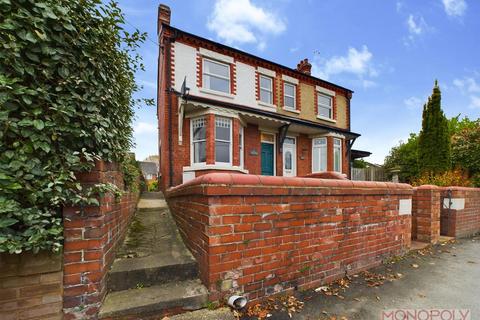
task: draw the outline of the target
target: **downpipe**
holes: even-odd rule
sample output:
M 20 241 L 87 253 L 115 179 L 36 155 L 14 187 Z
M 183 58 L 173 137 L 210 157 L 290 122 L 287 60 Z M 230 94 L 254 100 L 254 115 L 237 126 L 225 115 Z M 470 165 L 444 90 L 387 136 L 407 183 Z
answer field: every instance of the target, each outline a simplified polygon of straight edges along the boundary
M 234 296 L 230 296 L 228 300 L 228 305 L 234 309 L 237 310 L 243 309 L 246 305 L 248 301 L 248 299 L 244 296 L 236 295 L 232 295 Z

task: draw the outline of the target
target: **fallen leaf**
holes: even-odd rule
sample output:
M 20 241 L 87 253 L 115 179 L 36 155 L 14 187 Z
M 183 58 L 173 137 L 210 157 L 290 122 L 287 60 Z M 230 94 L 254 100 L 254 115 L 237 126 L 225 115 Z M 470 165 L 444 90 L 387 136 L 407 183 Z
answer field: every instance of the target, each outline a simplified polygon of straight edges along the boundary
M 376 298 L 379 302 L 380 301 L 380 297 L 378 296 L 376 296 Z
M 417 264 L 412 264 L 410 265 L 414 268 L 418 268 L 420 266 Z
M 358 298 L 354 298 L 354 300 L 359 302 L 362 301 Z

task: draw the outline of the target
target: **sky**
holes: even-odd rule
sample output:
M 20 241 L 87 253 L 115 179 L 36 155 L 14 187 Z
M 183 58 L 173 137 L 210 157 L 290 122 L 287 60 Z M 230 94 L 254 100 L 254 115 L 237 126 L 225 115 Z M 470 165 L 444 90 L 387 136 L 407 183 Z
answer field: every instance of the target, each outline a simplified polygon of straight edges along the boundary
M 442 92 L 442 107 L 447 117 L 461 115 L 476 119 L 480 117 L 480 1 L 476 0 L 293 0 L 214 0 L 178 1 L 162 0 L 172 11 L 171 24 L 180 29 L 234 47 L 280 64 L 294 68 L 301 59 L 308 58 L 312 64 L 313 75 L 355 91 L 351 103 L 351 130 L 361 134 L 352 148 L 373 152 L 367 161 L 381 164 L 391 148 L 408 138 L 410 132 L 420 132 L 422 106 L 430 94 L 437 78 Z M 120 0 L 119 4 L 125 15 L 128 29 L 136 28 L 148 33 L 148 40 L 138 49 L 144 60 L 146 70 L 137 74 L 137 81 L 144 87 L 137 96 L 147 98 L 156 98 L 157 59 L 158 51 L 156 29 L 157 8 L 160 2 L 148 0 Z M 135 152 L 138 160 L 142 160 L 149 155 L 158 153 L 156 129 L 157 123 L 155 107 L 140 106 L 137 110 L 134 124 Z

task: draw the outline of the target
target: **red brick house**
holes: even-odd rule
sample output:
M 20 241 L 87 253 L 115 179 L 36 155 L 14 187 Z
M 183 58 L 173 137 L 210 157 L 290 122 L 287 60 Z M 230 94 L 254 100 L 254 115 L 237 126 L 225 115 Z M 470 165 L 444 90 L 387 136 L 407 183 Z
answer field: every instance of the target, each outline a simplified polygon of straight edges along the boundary
M 158 100 L 159 144 L 161 185 L 162 189 L 181 184 L 207 172 L 218 171 L 284 176 L 304 176 L 329 170 L 350 176 L 351 146 L 359 134 L 350 131 L 350 110 L 351 90 L 315 77 L 311 75 L 311 65 L 306 58 L 293 69 L 178 29 L 170 25 L 170 8 L 160 4 L 158 15 L 158 31 L 160 46 L 158 69 Z

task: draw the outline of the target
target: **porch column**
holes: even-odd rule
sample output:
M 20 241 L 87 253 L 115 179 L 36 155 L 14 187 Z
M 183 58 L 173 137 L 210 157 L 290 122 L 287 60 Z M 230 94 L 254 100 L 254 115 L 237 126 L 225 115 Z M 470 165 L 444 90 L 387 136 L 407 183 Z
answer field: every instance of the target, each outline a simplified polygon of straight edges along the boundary
M 213 114 L 208 114 L 206 117 L 206 164 L 215 164 L 215 115 Z
M 333 141 L 333 137 L 329 136 L 327 136 L 327 171 L 334 171 L 334 156 Z

